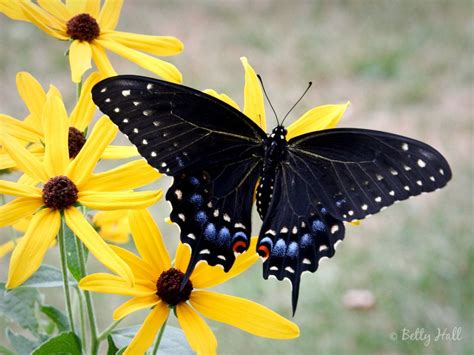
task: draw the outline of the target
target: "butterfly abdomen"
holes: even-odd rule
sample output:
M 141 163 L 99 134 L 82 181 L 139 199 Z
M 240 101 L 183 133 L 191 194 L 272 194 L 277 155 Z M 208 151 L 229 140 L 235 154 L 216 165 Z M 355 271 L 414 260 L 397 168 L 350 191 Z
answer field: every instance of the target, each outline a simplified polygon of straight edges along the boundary
M 281 126 L 277 126 L 272 132 L 264 143 L 264 158 L 259 183 L 257 189 L 257 193 L 256 197 L 257 201 L 257 211 L 263 221 L 273 196 L 274 182 L 277 168 L 280 163 L 285 160 L 288 144 L 286 140 L 286 129 Z

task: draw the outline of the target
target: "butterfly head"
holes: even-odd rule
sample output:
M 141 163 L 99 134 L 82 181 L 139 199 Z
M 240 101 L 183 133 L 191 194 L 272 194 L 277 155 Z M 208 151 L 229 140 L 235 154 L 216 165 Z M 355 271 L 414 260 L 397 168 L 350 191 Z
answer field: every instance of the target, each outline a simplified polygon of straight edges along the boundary
M 279 125 L 274 128 L 269 136 L 269 138 L 273 141 L 286 141 L 286 137 L 287 131 L 282 125 Z

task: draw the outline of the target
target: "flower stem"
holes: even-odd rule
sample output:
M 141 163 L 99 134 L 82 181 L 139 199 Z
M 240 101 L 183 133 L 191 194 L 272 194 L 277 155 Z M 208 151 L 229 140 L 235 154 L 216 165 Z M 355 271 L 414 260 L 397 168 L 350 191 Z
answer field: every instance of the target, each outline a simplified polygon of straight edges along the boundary
M 153 349 L 152 354 L 152 355 L 156 355 L 164 332 L 164 330 L 166 326 L 168 318 L 164 321 L 164 322 L 159 332 Z
M 78 101 L 80 97 L 82 89 L 82 84 L 83 84 L 82 80 L 82 76 L 81 79 L 79 83 L 77 83 L 76 88 L 76 101 Z
M 62 274 L 63 278 L 64 292 L 66 303 L 66 307 L 68 315 L 70 330 L 75 334 L 75 329 L 73 317 L 70 289 L 69 285 L 67 263 L 66 259 L 65 238 L 64 218 L 62 215 L 61 219 L 60 230 L 58 236 L 61 264 Z
M 90 353 L 94 355 L 97 354 L 99 342 L 98 343 L 97 333 L 98 335 L 96 320 L 92 298 L 88 291 L 83 291 L 84 295 L 89 322 L 90 331 L 91 347 Z M 86 264 L 85 255 L 82 242 L 76 237 L 76 243 L 78 251 L 80 264 L 81 277 L 83 277 L 87 274 L 86 268 Z
M 99 342 L 107 337 L 120 323 L 123 319 L 124 318 L 118 319 L 120 320 L 115 321 L 108 326 L 103 332 L 99 334 L 97 338 Z
M 80 289 L 77 287 L 76 289 L 78 297 L 79 303 L 78 301 L 79 307 L 80 318 L 81 336 L 81 340 L 82 350 L 86 349 L 86 329 L 84 312 L 84 308 L 83 304 L 84 302 L 84 298 Z

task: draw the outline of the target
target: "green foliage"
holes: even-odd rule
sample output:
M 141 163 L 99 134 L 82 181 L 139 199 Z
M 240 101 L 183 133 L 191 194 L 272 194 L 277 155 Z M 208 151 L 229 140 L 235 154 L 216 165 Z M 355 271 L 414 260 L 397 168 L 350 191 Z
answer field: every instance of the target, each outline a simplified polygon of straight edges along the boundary
M 0 313 L 9 320 L 18 323 L 23 328 L 30 330 L 34 334 L 38 332 L 39 327 L 39 323 L 35 313 L 35 305 L 41 303 L 41 298 L 37 289 L 31 288 L 17 288 L 10 291 L 5 291 L 5 284 L 0 282 Z
M 70 332 L 63 332 L 57 336 L 49 339 L 38 347 L 37 349 L 33 351 L 32 355 L 48 355 L 53 354 L 66 353 L 70 355 L 81 355 L 81 350 L 80 339 L 74 333 Z
M 51 265 L 43 264 L 30 278 L 21 285 L 21 287 L 40 288 L 62 287 L 63 285 L 62 273 L 61 270 Z M 69 284 L 72 286 L 77 285 L 77 282 L 73 279 L 69 278 Z
M 165 328 L 158 350 L 158 354 L 176 354 L 185 355 L 194 353 L 189 346 L 182 330 L 178 328 L 167 325 Z M 109 346 L 107 355 L 118 355 L 122 353 L 131 341 L 139 329 L 140 326 L 133 326 L 125 328 L 118 329 L 109 334 L 108 341 Z M 152 347 L 148 350 L 152 352 Z
M 65 245 L 67 262 L 67 266 L 70 272 L 74 278 L 78 281 L 82 278 L 82 272 L 81 272 L 79 255 L 78 244 L 76 240 L 76 237 L 69 227 L 64 223 L 65 233 Z
M 27 355 L 31 354 L 34 349 L 38 346 L 38 343 L 29 339 L 22 335 L 13 332 L 10 328 L 6 328 L 6 335 L 12 347 L 13 347 L 17 354 L 22 355 Z
M 69 328 L 69 323 L 66 315 L 60 310 L 53 306 L 45 305 L 40 308 L 41 312 L 45 314 L 54 324 L 57 328 L 59 332 L 67 331 Z

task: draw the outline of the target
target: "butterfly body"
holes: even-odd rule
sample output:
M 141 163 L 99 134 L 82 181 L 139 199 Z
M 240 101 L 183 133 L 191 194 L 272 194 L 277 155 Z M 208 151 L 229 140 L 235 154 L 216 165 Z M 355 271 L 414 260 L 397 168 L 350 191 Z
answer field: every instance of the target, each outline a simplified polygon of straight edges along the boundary
M 398 201 L 443 187 L 452 177 L 449 165 L 440 153 L 426 144 L 409 138 L 385 132 L 352 128 L 330 129 L 308 133 L 286 140 L 287 130 L 281 126 L 275 127 L 269 135 L 240 111 L 216 98 L 191 88 L 145 77 L 133 76 L 120 76 L 107 79 L 96 85 L 92 92 L 94 101 L 128 137 L 151 166 L 174 179 L 166 197 L 172 204 L 170 219 L 181 227 L 181 241 L 191 247 L 192 251 L 187 276 L 200 259 L 229 271 L 235 260 L 235 254 L 249 249 L 252 234 L 251 221 L 252 206 L 256 192 L 257 209 L 262 221 L 256 250 L 263 259 L 263 277 L 289 278 L 293 286 L 292 301 L 295 311 L 301 274 L 305 271 L 316 272 L 321 259 L 334 256 L 336 244 L 344 238 L 344 222 L 362 219 Z

